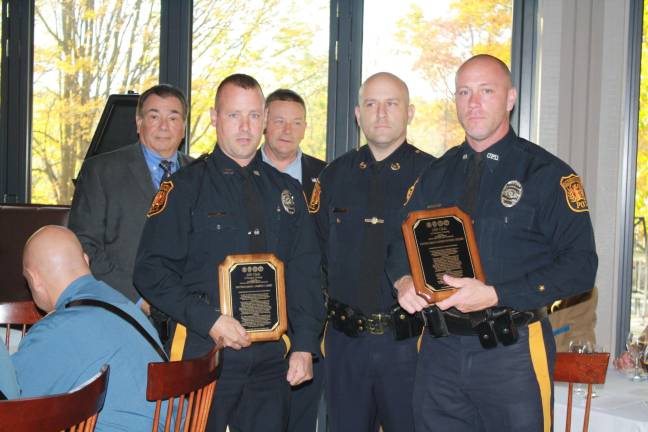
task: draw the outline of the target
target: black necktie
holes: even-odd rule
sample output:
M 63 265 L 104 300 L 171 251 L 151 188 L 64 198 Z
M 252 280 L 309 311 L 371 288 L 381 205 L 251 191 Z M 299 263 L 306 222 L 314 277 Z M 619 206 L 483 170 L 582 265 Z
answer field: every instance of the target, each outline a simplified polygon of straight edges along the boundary
M 243 200 L 246 217 L 248 224 L 248 229 L 250 253 L 256 253 L 267 252 L 265 232 L 265 222 L 261 196 L 254 182 L 254 170 L 248 166 L 240 169 L 243 179 Z
M 369 314 L 383 311 L 381 286 L 381 280 L 384 276 L 385 247 L 384 242 L 384 224 L 385 208 L 384 197 L 385 193 L 383 181 L 381 177 L 382 162 L 375 162 L 367 170 L 370 177 L 368 190 L 366 218 L 363 219 L 363 237 L 360 250 L 361 264 L 359 271 L 360 275 L 357 305 L 365 314 Z
M 172 170 L 174 162 L 173 161 L 165 160 L 161 160 L 159 164 L 160 168 L 163 170 L 163 174 L 161 178 L 161 182 L 165 181 L 165 180 L 169 179 L 172 174 Z
M 468 164 L 467 174 L 465 178 L 463 194 L 460 200 L 460 207 L 473 218 L 477 202 L 483 169 L 484 164 L 483 155 L 482 153 L 474 153 L 470 158 Z

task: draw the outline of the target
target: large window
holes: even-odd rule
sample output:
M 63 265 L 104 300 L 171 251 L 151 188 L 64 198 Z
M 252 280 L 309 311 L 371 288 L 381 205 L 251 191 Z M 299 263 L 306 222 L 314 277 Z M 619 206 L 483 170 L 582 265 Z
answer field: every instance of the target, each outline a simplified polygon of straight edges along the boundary
M 18 36 L 5 38 L 3 47 L 13 44 L 0 75 L 5 89 L 0 105 L 8 126 L 0 136 L 0 164 L 8 181 L 0 181 L 0 196 L 4 202 L 21 202 L 69 204 L 73 196 L 74 182 L 109 94 L 140 91 L 158 82 L 161 77 L 189 92 L 191 99 L 189 150 L 193 156 L 212 150 L 216 137 L 208 115 L 218 83 L 229 74 L 240 71 L 257 77 L 266 94 L 280 87 L 291 88 L 306 98 L 308 127 L 302 146 L 304 151 L 321 158 L 340 154 L 357 143 L 357 132 L 351 114 L 359 81 L 380 70 L 393 71 L 407 82 L 418 111 L 408 133 L 411 142 L 436 156 L 462 141 L 463 135 L 456 121 L 453 98 L 454 73 L 459 63 L 474 53 L 493 53 L 510 64 L 513 2 L 520 5 L 522 0 L 405 0 L 397 5 L 387 0 L 253 0 L 194 0 L 190 3 L 173 0 L 37 0 L 30 1 L 0 0 L 6 6 L 13 5 L 5 29 Z M 190 68 L 177 67 L 181 58 L 191 58 L 191 78 L 182 75 Z M 33 46 L 30 42 L 29 21 L 24 17 L 33 17 Z M 362 52 L 362 64 L 357 63 Z
M 328 66 L 329 18 L 329 3 L 318 0 L 253 0 L 249 1 L 229 0 L 194 0 L 191 108 L 191 132 L 190 151 L 194 156 L 211 151 L 216 140 L 215 130 L 210 124 L 209 109 L 213 104 L 216 87 L 223 78 L 232 73 L 238 72 L 250 74 L 259 81 L 266 95 L 278 88 L 290 88 L 301 94 L 306 101 L 308 126 L 302 146 L 303 151 L 321 158 L 325 158 Z
M 647 230 L 648 220 L 648 2 L 644 2 L 641 55 L 639 101 L 638 135 L 637 144 L 636 178 L 634 220 L 634 239 L 632 259 L 632 283 L 630 329 L 634 333 L 641 332 L 648 323 L 648 234 Z
M 378 71 L 389 71 L 401 77 L 409 86 L 412 103 L 417 107 L 415 117 L 408 131 L 408 138 L 411 143 L 438 157 L 450 147 L 461 143 L 465 137 L 456 117 L 454 102 L 454 74 L 460 64 L 471 55 L 485 53 L 495 55 L 510 65 L 513 2 L 509 0 L 441 0 L 434 1 L 416 0 L 401 1 L 396 9 L 390 0 L 365 1 L 362 75 L 364 79 Z
M 74 188 L 72 181 L 79 169 L 108 96 L 113 93 L 124 93 L 129 90 L 139 91 L 158 82 L 159 70 L 159 42 L 160 8 L 159 0 L 97 0 L 90 2 L 79 0 L 37 0 L 35 4 L 32 151 L 31 156 L 31 202 L 70 204 Z

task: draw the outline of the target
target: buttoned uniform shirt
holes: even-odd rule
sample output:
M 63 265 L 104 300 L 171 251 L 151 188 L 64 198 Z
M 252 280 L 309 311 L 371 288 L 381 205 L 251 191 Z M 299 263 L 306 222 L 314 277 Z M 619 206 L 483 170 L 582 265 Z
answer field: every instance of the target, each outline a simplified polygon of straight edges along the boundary
M 505 137 L 484 151 L 484 167 L 474 212 L 472 216 L 476 239 L 487 284 L 494 286 L 500 306 L 507 306 L 519 311 L 534 310 L 545 306 L 556 300 L 592 289 L 598 264 L 592 226 L 582 185 L 571 167 L 539 146 L 517 136 L 511 129 Z M 469 162 L 475 151 L 465 142 L 459 146 L 448 150 L 446 154 L 429 166 L 422 175 L 402 216 L 412 211 L 442 207 L 459 206 Z M 393 282 L 410 272 L 402 236 L 393 232 L 392 249 L 388 262 L 388 272 Z
M 109 381 L 105 401 L 96 426 L 96 431 L 143 431 L 151 429 L 156 403 L 146 401 L 147 371 L 148 363 L 162 361 L 161 357 L 140 333 L 124 319 L 102 308 L 90 306 L 65 307 L 69 302 L 84 299 L 100 300 L 112 304 L 132 317 L 160 344 L 157 333 L 141 311 L 123 295 L 89 274 L 75 280 L 63 291 L 56 303 L 55 310 L 36 323 L 22 340 L 16 353 L 12 356 L 22 397 L 42 396 L 67 392 L 83 384 L 99 372 L 103 365 L 110 365 Z
M 154 305 L 188 329 L 184 355 L 195 356 L 208 352 L 214 344 L 208 333 L 220 315 L 218 277 L 218 266 L 228 255 L 250 253 L 249 231 L 243 200 L 243 178 L 238 164 L 216 147 L 213 153 L 184 168 L 171 178 L 172 188 L 164 200 L 164 209 L 155 215 L 150 215 L 145 225 L 137 256 L 134 277 L 135 286 Z M 293 351 L 318 352 L 318 337 L 324 315 L 320 287 L 320 255 L 313 223 L 309 217 L 300 184 L 289 176 L 278 171 L 261 160 L 258 153 L 248 166 L 261 197 L 266 231 L 267 252 L 273 253 L 284 263 L 290 339 Z
M 147 166 L 149 170 L 154 188 L 157 190 L 162 179 L 165 174 L 164 170 L 160 165 L 160 161 L 165 160 L 172 162 L 170 171 L 173 175 L 179 168 L 178 154 L 176 150 L 171 157 L 165 158 L 161 156 L 154 151 L 148 148 L 144 145 L 140 143 Z
M 370 271 L 379 272 L 379 285 L 375 287 L 375 295 L 379 296 L 380 310 L 363 310 L 363 304 L 367 300 L 362 298 L 358 288 L 362 276 L 368 269 L 362 269 L 362 258 L 360 250 L 366 224 L 384 224 L 385 240 L 389 238 L 387 234 L 395 230 L 400 230 L 400 213 L 405 201 L 408 189 L 414 184 L 419 174 L 434 158 L 404 141 L 393 153 L 383 160 L 379 175 L 384 186 L 384 212 L 371 215 L 367 208 L 372 165 L 377 164 L 368 145 L 352 150 L 329 164 L 322 172 L 319 178 L 320 188 L 320 200 L 319 207 L 315 209 L 319 236 L 322 244 L 324 268 L 327 275 L 327 287 L 329 296 L 338 301 L 359 308 L 366 314 L 388 311 L 396 301 L 391 284 L 384 271 L 384 259 L 387 255 L 387 240 L 383 245 L 376 263 L 372 264 Z
M 283 172 L 289 175 L 301 183 L 302 183 L 302 151 L 298 147 L 297 153 L 295 158 L 286 168 Z M 262 160 L 266 163 L 276 168 L 270 159 L 266 154 L 266 143 L 261 148 Z

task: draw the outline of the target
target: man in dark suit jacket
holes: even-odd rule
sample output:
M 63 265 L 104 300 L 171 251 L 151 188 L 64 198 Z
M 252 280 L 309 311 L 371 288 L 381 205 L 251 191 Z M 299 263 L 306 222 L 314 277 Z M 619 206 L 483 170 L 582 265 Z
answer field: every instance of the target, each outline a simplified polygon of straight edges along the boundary
M 306 198 L 309 203 L 314 187 L 320 172 L 326 166 L 325 162 L 302 152 L 299 146 L 304 137 L 306 126 L 306 107 L 303 98 L 294 91 L 286 89 L 278 89 L 266 97 L 266 128 L 264 133 L 265 141 L 260 150 L 263 160 L 277 169 L 290 175 L 301 183 Z M 289 432 L 311 432 L 316 430 L 317 413 L 322 391 L 323 372 L 322 359 L 314 359 L 313 364 L 313 380 L 292 388 L 291 406 L 289 417 Z M 324 425 L 320 425 L 320 429 L 325 429 Z
M 78 177 L 69 219 L 69 227 L 77 236 L 90 260 L 93 275 L 117 290 L 134 302 L 138 302 L 141 298 L 133 286 L 132 277 L 136 252 L 148 209 L 162 179 L 167 177 L 189 162 L 191 158 L 177 151 L 185 134 L 185 125 L 188 109 L 186 99 L 181 90 L 169 85 L 161 84 L 146 90 L 139 98 L 136 115 L 139 142 L 90 158 L 84 162 Z M 148 304 L 141 301 L 140 306 L 148 314 Z

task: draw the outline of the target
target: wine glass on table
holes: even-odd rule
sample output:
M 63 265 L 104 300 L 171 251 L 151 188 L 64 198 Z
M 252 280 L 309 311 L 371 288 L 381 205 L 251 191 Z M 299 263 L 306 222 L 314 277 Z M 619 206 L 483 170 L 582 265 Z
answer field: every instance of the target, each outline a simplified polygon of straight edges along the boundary
M 643 364 L 646 348 L 646 341 L 642 333 L 637 334 L 630 331 L 626 340 L 626 348 L 633 365 L 632 374 L 630 378 L 633 381 L 641 381 L 644 377 Z
M 591 343 L 588 348 L 587 353 L 591 354 L 598 353 L 602 353 L 606 352 L 605 348 L 603 346 L 592 343 Z M 597 390 L 598 389 L 600 389 L 600 385 L 594 384 L 592 386 L 592 395 L 591 393 L 592 398 L 594 398 L 598 397 Z M 586 397 L 586 394 L 583 394 L 584 397 Z
M 569 351 L 573 353 L 583 354 L 592 352 L 592 344 L 588 341 L 584 339 L 574 339 L 569 342 Z M 585 385 L 581 383 L 576 383 L 574 386 L 574 392 L 578 394 L 585 394 Z

